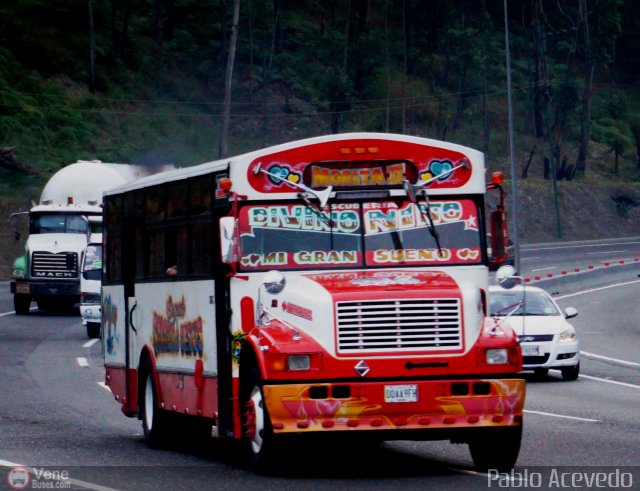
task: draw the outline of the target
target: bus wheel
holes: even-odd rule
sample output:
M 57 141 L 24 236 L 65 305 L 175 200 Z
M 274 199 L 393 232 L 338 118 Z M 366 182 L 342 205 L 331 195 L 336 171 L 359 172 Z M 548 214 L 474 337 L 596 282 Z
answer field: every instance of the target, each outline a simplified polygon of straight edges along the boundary
M 31 295 L 21 294 L 14 294 L 14 309 L 17 315 L 26 315 L 30 312 L 31 299 Z
M 490 469 L 495 469 L 501 472 L 505 472 L 511 470 L 514 466 L 517 460 L 521 443 L 522 431 L 522 426 L 516 427 L 496 428 L 489 432 L 483 433 L 482 437 L 472 440 L 469 444 L 470 452 L 474 463 L 477 469 L 481 471 L 487 471 Z
M 147 444 L 151 448 L 160 448 L 167 444 L 169 440 L 170 430 L 169 414 L 158 406 L 158 401 L 157 388 L 150 361 L 147 359 L 142 369 L 141 383 L 140 411 L 143 429 L 144 438 Z
M 87 332 L 87 336 L 92 339 L 96 338 L 100 338 L 101 323 L 91 322 L 87 322 L 86 326 Z
M 265 472 L 273 461 L 274 447 L 274 437 L 269 416 L 265 406 L 263 395 L 263 383 L 261 377 L 257 368 L 253 368 L 251 374 L 251 382 L 246 386 L 248 389 L 244 395 L 243 400 L 242 429 L 246 447 L 255 468 L 260 472 Z

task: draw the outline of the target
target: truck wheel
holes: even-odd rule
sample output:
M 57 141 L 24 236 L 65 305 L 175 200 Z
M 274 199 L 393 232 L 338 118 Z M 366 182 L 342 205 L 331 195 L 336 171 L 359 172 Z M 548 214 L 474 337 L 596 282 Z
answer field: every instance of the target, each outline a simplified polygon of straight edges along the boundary
M 96 338 L 100 338 L 101 324 L 99 323 L 91 322 L 87 322 L 86 326 L 87 332 L 87 336 L 92 339 Z
M 257 367 L 253 367 L 251 371 L 242 397 L 242 426 L 244 445 L 255 468 L 258 472 L 265 473 L 274 461 L 275 451 L 275 444 L 273 431 L 268 413 L 266 409 L 263 394 L 263 382 Z
M 25 315 L 29 314 L 31 302 L 31 296 L 26 294 L 14 294 L 14 309 L 17 315 Z
M 470 452 L 474 463 L 477 469 L 481 471 L 486 471 L 490 469 L 495 469 L 501 472 L 505 472 L 511 470 L 514 466 L 517 460 L 521 443 L 522 431 L 522 426 L 516 427 L 496 428 L 491 432 L 484 433 L 482 438 L 472 440 L 469 444 Z
M 574 366 L 565 367 L 561 368 L 561 372 L 563 380 L 568 381 L 574 381 L 578 379 L 580 370 L 580 362 Z
M 170 415 L 158 406 L 158 392 L 150 361 L 146 360 L 142 368 L 141 378 L 140 416 L 142 421 L 143 431 L 145 441 L 150 448 L 161 448 L 169 443 L 171 434 L 170 421 Z

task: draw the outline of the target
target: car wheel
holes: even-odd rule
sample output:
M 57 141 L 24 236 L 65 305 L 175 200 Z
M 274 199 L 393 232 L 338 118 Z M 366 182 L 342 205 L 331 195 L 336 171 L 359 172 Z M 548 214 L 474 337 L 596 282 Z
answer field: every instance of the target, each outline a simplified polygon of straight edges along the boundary
M 501 472 L 505 472 L 510 470 L 514 467 L 517 460 L 520 448 L 522 433 L 522 426 L 515 427 L 496 428 L 491 432 L 494 434 L 484 433 L 482 438 L 474 439 L 469 442 L 469 448 L 474 464 L 479 471 L 487 471 L 490 469 L 495 469 Z
M 263 382 L 257 367 L 253 367 L 249 376 L 250 380 L 246 381 L 245 390 L 243 396 L 242 426 L 244 445 L 254 466 L 259 472 L 264 473 L 274 460 L 275 441 L 273 431 L 263 395 Z
M 96 338 L 100 338 L 101 324 L 99 323 L 91 322 L 87 322 L 86 326 L 87 332 L 87 336 L 92 339 Z
M 161 448 L 169 442 L 171 433 L 170 428 L 170 415 L 158 406 L 158 393 L 155 379 L 150 361 L 147 359 L 142 368 L 141 381 L 141 396 L 139 401 L 143 431 L 145 441 L 150 448 Z
M 24 294 L 14 294 L 14 309 L 17 315 L 26 315 L 29 313 L 31 302 L 31 296 Z
M 566 367 L 561 368 L 562 378 L 566 381 L 574 381 L 578 379 L 580 370 L 580 362 L 574 366 Z
M 542 378 L 546 376 L 548 374 L 549 370 L 548 368 L 544 368 L 538 367 L 539 368 L 534 368 L 534 375 L 538 378 Z

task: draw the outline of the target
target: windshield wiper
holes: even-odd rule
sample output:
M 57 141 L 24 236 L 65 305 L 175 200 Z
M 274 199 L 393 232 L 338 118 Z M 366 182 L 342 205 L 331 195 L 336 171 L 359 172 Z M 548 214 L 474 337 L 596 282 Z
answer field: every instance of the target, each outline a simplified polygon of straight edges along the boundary
M 258 164 L 253 171 L 255 175 L 261 172 L 273 178 L 299 189 L 304 192 L 298 193 L 298 197 L 303 200 L 306 205 L 321 219 L 330 227 L 333 227 L 331 216 L 322 211 L 326 206 L 332 191 L 332 186 L 329 186 L 321 191 L 314 190 L 303 184 L 289 181 L 281 176 L 270 172 L 261 168 L 261 163 Z M 310 201 L 309 196 L 315 197 L 319 202 L 319 206 L 314 206 Z
M 404 190 L 412 203 L 416 204 L 420 212 L 427 220 L 429 231 L 436 243 L 438 252 L 438 256 L 442 257 L 444 253 L 441 246 L 438 232 L 431 216 L 429 198 L 425 188 L 431 183 L 448 176 L 458 169 L 462 168 L 471 169 L 470 163 L 464 158 L 461 163 L 427 180 L 414 184 L 405 179 L 403 183 Z M 418 200 L 421 194 L 424 198 L 426 210 L 419 205 Z
M 262 169 L 260 162 L 253 170 L 254 174 L 261 172 L 273 178 L 304 191 L 298 195 L 304 199 L 303 195 L 306 195 L 308 201 L 308 195 L 311 195 L 317 199 L 318 199 L 320 207 L 320 211 L 325 207 L 330 197 L 332 190 L 332 186 L 329 186 L 322 191 L 316 191 L 303 184 L 290 181 L 281 176 Z

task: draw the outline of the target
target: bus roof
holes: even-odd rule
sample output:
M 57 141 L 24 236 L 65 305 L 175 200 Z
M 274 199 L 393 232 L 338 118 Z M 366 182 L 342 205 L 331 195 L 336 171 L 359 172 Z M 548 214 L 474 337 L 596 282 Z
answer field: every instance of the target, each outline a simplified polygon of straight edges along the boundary
M 154 185 L 216 172 L 227 172 L 233 184 L 232 190 L 251 199 L 291 199 L 297 196 L 299 189 L 286 182 L 302 183 L 314 188 L 323 188 L 330 184 L 336 190 L 340 188 L 387 187 L 391 189 L 391 194 L 403 195 L 402 182 L 406 178 L 414 182 L 442 175 L 442 179 L 436 179 L 429 186 L 429 194 L 481 194 L 486 191 L 484 155 L 477 150 L 453 143 L 406 135 L 382 133 L 346 133 L 315 137 L 286 143 L 223 159 L 152 175 L 106 191 L 105 195 L 117 194 Z M 458 165 L 458 170 L 446 173 Z M 461 163 L 466 163 L 465 168 L 460 168 Z M 269 171 L 270 175 L 260 170 Z

